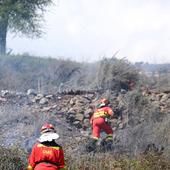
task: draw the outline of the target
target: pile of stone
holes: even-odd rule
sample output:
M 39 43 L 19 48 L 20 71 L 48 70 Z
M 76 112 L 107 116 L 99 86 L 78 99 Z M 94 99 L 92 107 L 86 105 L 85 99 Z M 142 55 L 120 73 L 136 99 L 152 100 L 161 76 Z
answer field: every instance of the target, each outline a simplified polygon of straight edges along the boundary
M 170 91 L 160 92 L 148 91 L 150 92 L 143 92 L 143 95 L 148 97 L 151 102 L 155 107 L 159 108 L 161 112 L 170 112 Z

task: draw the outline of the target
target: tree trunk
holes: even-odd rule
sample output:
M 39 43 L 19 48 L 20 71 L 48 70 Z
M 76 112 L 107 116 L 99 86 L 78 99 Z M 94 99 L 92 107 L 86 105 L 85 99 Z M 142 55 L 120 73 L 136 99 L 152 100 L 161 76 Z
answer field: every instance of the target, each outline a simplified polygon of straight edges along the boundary
M 2 55 L 6 54 L 6 41 L 7 35 L 8 21 L 7 17 L 0 17 L 0 55 Z

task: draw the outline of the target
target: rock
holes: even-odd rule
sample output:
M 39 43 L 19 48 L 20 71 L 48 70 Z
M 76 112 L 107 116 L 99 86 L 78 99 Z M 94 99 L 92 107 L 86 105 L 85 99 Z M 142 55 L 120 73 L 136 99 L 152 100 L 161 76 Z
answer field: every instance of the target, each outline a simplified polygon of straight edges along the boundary
M 40 99 L 44 97 L 44 95 L 40 93 L 39 94 L 38 93 L 36 97 Z
M 39 99 L 33 98 L 31 100 L 32 103 L 38 103 L 39 101 Z
M 72 123 L 75 127 L 79 129 L 83 127 L 82 126 L 79 120 L 77 120 Z
M 84 119 L 83 122 L 83 126 L 85 129 L 91 126 L 90 124 L 90 120 L 88 119 Z
M 79 142 L 80 140 L 81 142 L 81 137 L 75 137 L 75 140 Z
M 76 112 L 75 107 L 74 109 L 73 107 L 69 109 L 67 114 L 72 113 L 76 114 Z
M 84 97 L 80 96 L 76 96 L 75 99 L 75 105 L 77 106 L 81 106 L 79 107 L 86 105 L 84 104 L 90 103 L 90 100 Z
M 158 101 L 159 100 L 160 100 L 164 94 L 165 93 L 160 93 L 156 95 Z
M 123 123 L 119 123 L 118 127 L 119 129 L 123 129 L 124 128 L 124 124 Z
M 80 133 L 84 136 L 89 137 L 91 134 L 89 131 L 81 130 Z
M 66 118 L 67 120 L 67 122 L 72 123 L 74 122 L 76 116 L 74 115 L 76 114 L 69 113 Z
M 42 105 L 48 104 L 48 99 L 44 98 L 42 98 L 41 100 L 40 98 L 39 104 Z
M 8 100 L 5 98 L 0 97 L 0 102 L 6 102 Z
M 86 104 L 77 100 L 75 104 L 77 108 L 78 107 L 82 107 Z
M 88 100 L 92 101 L 91 100 L 94 96 L 94 94 L 86 94 L 85 96 Z
M 54 98 L 54 95 L 50 94 L 52 95 L 47 95 L 44 97 L 50 100 Z
M 39 94 L 33 98 L 32 101 L 33 102 L 37 103 L 45 96 L 41 94 Z
M 115 167 L 117 168 L 114 168 L 114 170 L 121 170 L 123 169 L 119 167 Z
M 51 110 L 51 107 L 43 107 L 45 108 L 41 109 L 42 112 L 46 112 Z
M 61 106 L 60 109 L 61 107 L 60 112 L 67 113 L 69 108 Z
M 166 102 L 168 100 L 169 96 L 168 94 L 164 94 L 161 99 L 160 101 L 162 102 Z
M 89 118 L 93 113 L 93 109 L 89 108 L 84 111 L 84 116 L 85 118 Z
M 153 104 L 155 107 L 160 107 L 160 102 L 158 101 L 154 101 Z
M 70 101 L 71 106 L 75 105 L 76 100 L 74 99 L 76 98 L 72 98 Z
M 156 96 L 153 92 L 150 97 L 151 102 L 152 101 L 155 101 L 156 100 Z
M 120 92 L 122 94 L 126 94 L 127 92 L 127 90 L 123 89 L 121 89 Z
M 4 97 L 8 95 L 9 95 L 10 92 L 7 90 L 1 90 L 1 96 Z
M 27 95 L 37 95 L 36 91 L 33 89 L 28 89 L 27 91 Z
M 169 98 L 166 102 L 167 106 L 167 109 L 168 107 L 170 112 L 170 100 Z
M 61 96 L 58 96 L 57 99 L 60 100 L 61 100 Z
M 84 115 L 80 113 L 79 113 L 77 114 L 76 115 L 76 119 L 82 122 L 84 118 Z

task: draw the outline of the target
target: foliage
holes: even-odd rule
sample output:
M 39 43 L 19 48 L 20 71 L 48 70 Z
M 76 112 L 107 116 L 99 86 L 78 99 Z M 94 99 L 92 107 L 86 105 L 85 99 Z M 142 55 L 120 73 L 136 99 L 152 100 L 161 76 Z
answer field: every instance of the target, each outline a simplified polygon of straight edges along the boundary
M 69 81 L 73 81 L 74 84 L 74 75 L 78 75 L 79 73 L 79 68 L 80 64 L 67 60 L 56 59 L 46 58 L 46 59 L 35 57 L 30 56 L 27 54 L 23 54 L 25 55 L 18 55 L 4 56 L 6 57 L 1 56 L 0 59 L 0 75 L 1 89 L 5 88 L 15 90 L 23 91 L 29 89 L 29 88 L 38 89 L 38 85 L 42 89 L 46 89 L 49 91 L 58 91 L 60 84 L 68 83 Z
M 90 64 L 84 64 L 69 60 L 56 59 L 48 58 L 43 58 L 31 56 L 27 54 L 19 55 L 1 56 L 0 59 L 0 89 L 5 89 L 3 88 L 14 90 L 24 91 L 30 88 L 36 89 L 40 86 L 41 90 L 45 89 L 45 90 L 49 92 L 53 92 L 74 89 L 85 89 L 94 87 L 94 83 L 92 83 L 95 77 L 96 72 L 94 66 Z
M 116 87 L 120 89 L 121 88 L 129 89 L 128 88 L 128 82 L 131 81 L 135 81 L 135 83 L 138 79 L 139 78 L 138 71 L 131 63 L 124 59 L 117 59 L 113 57 L 109 59 L 105 58 L 101 61 L 99 69 L 97 78 L 98 80 L 99 88 L 109 89 L 113 89 Z
M 105 154 L 88 155 L 84 156 L 83 155 L 75 157 L 71 157 L 71 156 L 66 159 L 67 164 L 69 168 L 69 170 L 113 170 L 164 170 L 162 169 L 167 170 L 170 168 L 170 164 L 167 158 L 161 155 L 158 155 L 154 153 L 149 153 L 145 155 L 140 155 L 139 157 L 131 159 L 130 158 L 119 156 L 121 157 L 115 157 L 112 155 L 108 153 L 103 153 Z
M 78 154 L 77 156 L 71 155 L 66 152 L 65 156 L 66 162 L 66 164 L 69 170 L 122 170 L 169 170 L 170 168 L 170 163 L 168 159 L 162 155 L 159 155 L 155 153 L 150 152 L 150 153 L 139 155 L 141 156 L 131 159 L 126 157 L 120 156 L 113 156 L 112 154 L 108 153 L 104 153 L 92 155 L 93 154 L 80 155 Z M 16 147 L 10 148 L 5 148 L 1 146 L 0 149 L 1 154 L 0 157 L 0 169 L 7 170 L 19 169 L 23 169 L 26 168 L 27 164 L 27 160 L 28 154 L 26 153 L 22 150 Z
M 5 148 L 1 146 L 0 147 L 0 169 L 5 170 L 12 170 L 17 169 L 15 170 L 24 169 L 24 167 L 26 163 L 25 160 L 26 162 L 26 153 L 22 150 L 16 147 L 10 148 Z
M 0 19 L 4 17 L 5 16 L 7 20 L 8 24 L 8 28 L 13 32 L 20 32 L 29 35 L 34 35 L 39 36 L 41 32 L 40 29 L 40 24 L 42 20 L 43 13 L 47 5 L 51 4 L 52 1 L 50 0 L 6 0 L 1 0 L 0 7 Z
M 43 17 L 43 14 L 45 10 L 47 5 L 51 4 L 53 2 L 50 0 L 1 0 L 0 3 L 0 55 L 2 55 L 6 54 L 6 46 L 7 32 L 10 31 L 14 33 L 19 33 L 24 34 L 31 37 L 38 37 L 42 34 L 41 25 Z
M 45 91 L 52 92 L 75 89 L 78 90 L 92 90 L 96 89 L 105 90 L 116 90 L 120 91 L 121 88 L 128 90 L 129 88 L 129 82 L 132 81 L 138 86 L 152 85 L 162 87 L 168 87 L 169 81 L 170 79 L 166 76 L 160 76 L 160 81 L 139 74 L 139 70 L 135 66 L 124 59 L 115 59 L 117 58 L 104 59 L 99 62 L 91 63 L 81 63 L 69 60 L 58 59 L 50 58 L 44 58 L 32 56 L 28 54 L 24 54 L 22 55 L 12 55 L 0 56 L 0 89 L 7 89 L 23 91 L 29 89 L 29 88 L 38 89 L 38 87 Z

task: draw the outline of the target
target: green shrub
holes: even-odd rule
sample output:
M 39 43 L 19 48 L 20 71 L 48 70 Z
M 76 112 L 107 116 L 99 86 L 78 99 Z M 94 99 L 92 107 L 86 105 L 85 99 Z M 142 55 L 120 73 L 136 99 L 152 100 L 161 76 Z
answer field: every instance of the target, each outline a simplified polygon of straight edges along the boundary
M 9 148 L 5 148 L 1 146 L 0 147 L 0 169 L 3 170 L 20 170 L 24 169 L 24 168 L 26 164 L 26 155 L 23 150 L 21 150 L 15 147 Z
M 102 60 L 101 60 L 98 72 L 97 79 L 98 86 L 99 88 L 108 89 L 118 89 L 122 88 L 125 89 L 129 89 L 129 83 L 130 81 L 137 82 L 139 78 L 139 74 L 137 68 L 136 70 L 135 66 L 125 59 L 118 59 L 114 57 L 112 58 L 108 58 L 110 59 L 105 58 Z

